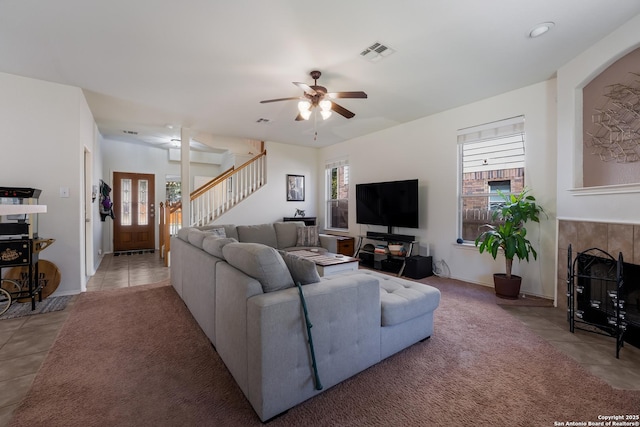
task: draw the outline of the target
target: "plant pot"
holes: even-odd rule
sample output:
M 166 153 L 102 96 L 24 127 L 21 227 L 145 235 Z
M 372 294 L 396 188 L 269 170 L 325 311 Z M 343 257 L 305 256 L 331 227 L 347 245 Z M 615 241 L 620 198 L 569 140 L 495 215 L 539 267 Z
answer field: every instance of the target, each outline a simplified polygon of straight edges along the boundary
M 506 277 L 506 274 L 500 273 L 496 273 L 494 276 L 494 285 L 496 296 L 506 299 L 518 299 L 522 278 L 518 276 L 512 274 L 510 279 Z

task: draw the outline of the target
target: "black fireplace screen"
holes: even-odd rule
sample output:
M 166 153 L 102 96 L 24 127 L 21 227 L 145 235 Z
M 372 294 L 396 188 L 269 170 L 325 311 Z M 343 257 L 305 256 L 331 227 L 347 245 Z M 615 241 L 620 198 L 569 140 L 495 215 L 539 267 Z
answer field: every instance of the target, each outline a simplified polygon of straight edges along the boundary
M 575 328 L 611 336 L 616 338 L 616 357 L 620 356 L 619 351 L 625 342 L 640 348 L 640 313 L 639 309 L 640 289 L 638 285 L 640 281 L 640 266 L 623 262 L 622 254 L 616 259 L 608 253 L 597 248 L 593 248 L 583 252 L 579 252 L 573 260 L 570 245 L 568 261 L 568 317 L 571 333 Z

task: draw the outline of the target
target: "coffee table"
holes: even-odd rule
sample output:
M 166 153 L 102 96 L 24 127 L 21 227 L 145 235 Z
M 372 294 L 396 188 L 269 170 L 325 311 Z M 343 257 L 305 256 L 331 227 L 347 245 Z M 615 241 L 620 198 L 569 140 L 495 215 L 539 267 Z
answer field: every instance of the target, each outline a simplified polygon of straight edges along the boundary
M 315 263 L 319 276 L 323 277 L 345 271 L 354 271 L 358 269 L 360 259 L 343 255 L 326 252 L 321 252 L 309 250 L 298 250 L 296 251 L 289 251 L 290 254 L 309 259 Z

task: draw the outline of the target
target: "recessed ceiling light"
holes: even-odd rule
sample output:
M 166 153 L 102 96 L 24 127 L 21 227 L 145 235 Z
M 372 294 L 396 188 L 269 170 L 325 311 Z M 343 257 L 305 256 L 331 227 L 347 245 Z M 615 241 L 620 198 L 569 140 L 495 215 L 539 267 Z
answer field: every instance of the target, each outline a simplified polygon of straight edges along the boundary
M 529 31 L 528 36 L 531 38 L 535 38 L 540 36 L 546 33 L 550 30 L 555 26 L 555 23 L 551 22 L 545 22 L 536 25 Z

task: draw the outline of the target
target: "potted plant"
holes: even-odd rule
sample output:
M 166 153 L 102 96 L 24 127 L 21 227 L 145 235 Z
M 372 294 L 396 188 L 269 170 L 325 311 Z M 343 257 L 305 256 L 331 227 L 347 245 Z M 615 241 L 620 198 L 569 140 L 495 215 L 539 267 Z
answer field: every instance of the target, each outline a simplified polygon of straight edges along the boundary
M 527 238 L 527 232 L 525 225 L 528 221 L 539 222 L 539 215 L 545 213 L 542 207 L 537 204 L 535 198 L 529 194 L 529 190 L 525 188 L 518 194 L 506 195 L 498 191 L 503 200 L 498 208 L 493 211 L 492 218 L 495 224 L 484 224 L 485 230 L 475 239 L 475 246 L 479 248 L 480 253 L 487 251 L 495 260 L 500 249 L 504 253 L 506 264 L 506 273 L 494 273 L 494 283 L 496 295 L 503 298 L 517 299 L 520 291 L 521 277 L 512 274 L 513 260 L 516 256 L 519 260 L 529 261 L 530 254 L 537 260 L 537 253 Z

